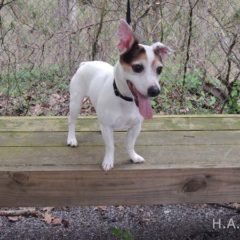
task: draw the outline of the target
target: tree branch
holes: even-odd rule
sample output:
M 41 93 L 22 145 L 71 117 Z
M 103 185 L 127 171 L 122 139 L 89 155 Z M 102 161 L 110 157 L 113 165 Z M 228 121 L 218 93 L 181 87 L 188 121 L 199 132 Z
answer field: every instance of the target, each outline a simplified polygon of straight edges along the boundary
M 0 3 L 0 12 L 1 10 L 4 6 L 5 6 L 10 4 L 14 2 L 16 0 L 12 0 L 8 2 L 5 2 L 5 0 L 1 0 Z

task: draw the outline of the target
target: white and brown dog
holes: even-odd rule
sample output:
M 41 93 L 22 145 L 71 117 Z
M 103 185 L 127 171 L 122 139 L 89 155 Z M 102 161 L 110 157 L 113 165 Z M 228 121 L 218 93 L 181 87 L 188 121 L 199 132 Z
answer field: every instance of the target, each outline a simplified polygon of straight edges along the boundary
M 127 151 L 131 160 L 135 163 L 143 162 L 144 158 L 137 154 L 134 149 L 136 139 L 140 132 L 143 119 L 148 119 L 152 117 L 152 109 L 150 103 L 150 98 L 156 96 L 160 93 L 159 76 L 161 73 L 163 65 L 162 61 L 172 50 L 162 43 L 158 42 L 150 46 L 139 44 L 130 27 L 124 20 L 120 20 L 118 32 L 119 40 L 118 48 L 121 57 L 114 67 L 105 62 L 99 61 L 82 62 L 71 81 L 70 88 L 70 105 L 69 128 L 67 144 L 73 147 L 77 146 L 77 142 L 75 134 L 75 125 L 84 97 L 89 97 L 96 110 L 102 134 L 105 144 L 105 154 L 102 166 L 105 171 L 110 170 L 114 165 L 114 146 L 113 131 L 116 130 L 128 129 L 127 146 Z

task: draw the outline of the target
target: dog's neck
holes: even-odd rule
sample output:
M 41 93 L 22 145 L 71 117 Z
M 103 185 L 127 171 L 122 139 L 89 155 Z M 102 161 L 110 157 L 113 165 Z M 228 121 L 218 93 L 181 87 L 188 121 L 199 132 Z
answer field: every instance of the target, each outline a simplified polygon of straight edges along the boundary
M 120 62 L 119 61 L 115 64 L 114 69 L 114 77 L 117 87 L 119 91 L 123 96 L 132 97 L 134 97 L 133 96 L 128 86 L 126 76 L 125 78 L 125 73 L 123 67 L 122 67 Z

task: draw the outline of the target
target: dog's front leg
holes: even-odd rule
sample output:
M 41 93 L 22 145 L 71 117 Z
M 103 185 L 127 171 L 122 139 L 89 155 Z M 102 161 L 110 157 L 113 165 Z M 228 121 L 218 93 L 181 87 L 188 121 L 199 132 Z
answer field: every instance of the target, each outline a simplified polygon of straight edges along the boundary
M 138 124 L 134 125 L 131 129 L 130 128 L 128 132 L 127 143 L 127 151 L 131 160 L 135 163 L 145 162 L 144 158 L 137 154 L 134 149 L 136 140 L 141 130 L 141 123 Z
M 104 159 L 102 163 L 102 168 L 106 171 L 107 171 L 113 168 L 114 164 L 114 146 L 113 131 L 110 127 L 102 125 L 101 126 L 101 130 L 102 134 L 105 144 L 105 154 Z

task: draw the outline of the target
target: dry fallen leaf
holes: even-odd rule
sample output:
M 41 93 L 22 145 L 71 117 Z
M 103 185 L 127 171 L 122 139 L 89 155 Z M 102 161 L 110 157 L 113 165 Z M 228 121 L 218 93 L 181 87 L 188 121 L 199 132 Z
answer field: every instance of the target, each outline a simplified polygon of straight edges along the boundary
M 238 203 L 233 203 L 232 206 L 238 210 L 240 209 L 240 204 Z
M 52 222 L 53 216 L 51 214 L 47 213 L 46 213 L 42 216 L 44 216 L 43 221 L 44 221 L 49 224 L 53 223 Z
M 97 210 L 95 209 L 101 209 L 99 210 L 106 211 L 107 210 L 107 206 L 101 205 L 99 206 L 97 206 L 93 209 Z
M 36 208 L 34 207 L 22 207 L 18 209 L 28 212 L 31 212 L 36 211 Z
M 53 207 L 45 207 L 41 209 L 45 212 L 50 212 L 55 208 Z
M 43 214 L 43 218 L 42 220 L 47 223 L 49 224 L 58 225 L 62 224 L 65 226 L 63 227 L 67 227 L 69 226 L 69 222 L 65 220 L 62 219 L 62 218 L 54 216 L 50 214 L 48 213 L 50 212 L 47 212 Z
M 121 211 L 122 210 L 124 210 L 124 206 L 120 205 L 116 207 L 118 208 L 117 209 Z
M 41 114 L 43 111 L 42 106 L 40 104 L 36 104 L 36 105 L 32 107 L 32 114 L 33 116 L 37 116 Z
M 9 216 L 7 217 L 9 221 L 14 222 L 16 222 L 22 219 L 22 216 Z
M 52 224 L 55 225 L 60 225 L 62 222 L 62 218 L 60 218 L 54 217 L 52 220 Z
M 15 210 L 4 210 L 0 211 L 0 216 L 5 216 L 7 217 L 9 221 L 14 222 L 18 221 L 26 217 L 36 217 L 49 224 L 57 225 L 62 224 L 63 224 L 64 227 L 68 227 L 69 226 L 69 222 L 67 220 L 63 220 L 62 218 L 54 216 L 49 213 L 53 208 L 54 207 L 45 207 L 47 208 L 42 208 L 41 211 L 36 210 L 36 208 L 22 208 Z M 47 211 L 45 212 L 40 212 L 42 211 Z

